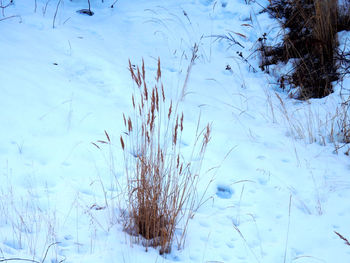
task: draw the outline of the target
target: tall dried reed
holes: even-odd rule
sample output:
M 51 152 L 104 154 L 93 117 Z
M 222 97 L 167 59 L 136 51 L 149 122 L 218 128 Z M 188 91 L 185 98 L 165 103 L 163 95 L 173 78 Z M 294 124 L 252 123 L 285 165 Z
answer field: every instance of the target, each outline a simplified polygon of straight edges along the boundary
M 133 235 L 137 242 L 143 243 L 147 247 L 159 247 L 161 254 L 170 252 L 176 228 L 183 228 L 178 240 L 178 248 L 183 247 L 188 221 L 192 215 L 197 201 L 196 189 L 199 179 L 199 172 L 206 148 L 210 138 L 211 128 L 209 124 L 202 130 L 197 128 L 192 154 L 187 162 L 181 153 L 181 139 L 184 128 L 184 115 L 177 112 L 177 104 L 167 100 L 161 78 L 160 60 L 158 60 L 158 67 L 154 85 L 149 87 L 146 80 L 145 66 L 143 60 L 141 68 L 134 67 L 129 60 L 129 68 L 132 80 L 137 87 L 131 99 L 133 110 L 131 116 L 123 116 L 126 132 L 120 139 L 121 146 L 124 152 L 125 168 L 127 179 L 127 194 L 128 212 L 125 217 L 125 230 Z M 200 161 L 193 162 L 193 158 Z

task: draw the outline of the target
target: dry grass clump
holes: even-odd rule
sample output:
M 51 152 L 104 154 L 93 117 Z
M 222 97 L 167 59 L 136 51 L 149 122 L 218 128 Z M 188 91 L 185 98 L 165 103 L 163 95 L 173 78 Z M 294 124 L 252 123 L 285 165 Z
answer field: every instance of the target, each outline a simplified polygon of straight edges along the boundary
M 350 26 L 350 1 L 348 0 L 344 0 L 342 1 L 338 1 L 340 2 L 338 6 L 338 20 L 337 27 L 339 32 L 345 30 L 349 30 Z
M 285 123 L 288 130 L 288 135 L 295 139 L 302 140 L 306 143 L 318 143 L 324 146 L 328 144 L 334 144 L 334 152 L 337 153 L 343 148 L 342 152 L 349 156 L 350 153 L 350 116 L 349 112 L 350 106 L 350 97 L 343 97 L 343 95 L 341 100 L 337 100 L 331 104 L 329 103 L 325 106 L 323 106 L 306 102 L 302 103 L 300 107 L 286 103 L 284 99 L 277 93 L 274 93 L 275 98 L 272 93 L 267 92 L 267 100 L 270 113 L 273 121 L 281 121 Z M 277 104 L 272 103 L 274 99 L 276 99 Z
M 46 258 L 52 262 L 62 262 L 58 253 L 59 249 L 57 239 L 57 233 L 59 224 L 57 216 L 56 210 L 49 207 L 43 209 L 40 204 L 38 197 L 42 195 L 30 186 L 24 191 L 13 186 L 11 168 L 7 166 L 1 175 L 0 192 L 0 262 L 21 261 L 28 261 L 36 263 L 45 262 Z M 15 250 L 17 254 L 15 258 L 4 258 L 12 255 Z M 19 258 L 19 255 L 26 255 L 29 259 Z M 4 246 L 9 248 L 3 250 Z M 49 196 L 46 196 L 47 200 L 49 200 Z M 47 195 L 49 191 L 45 191 Z
M 333 92 L 332 82 L 339 80 L 338 64 L 336 60 L 347 60 L 345 56 L 339 56 L 338 51 L 338 44 L 337 33 L 342 30 L 350 30 L 349 18 L 349 14 L 344 14 L 340 9 L 338 5 L 338 1 L 332 0 L 271 0 L 267 10 L 271 16 L 279 20 L 284 30 L 282 43 L 272 46 L 267 46 L 265 42 L 266 38 L 261 38 L 261 43 L 262 61 L 260 66 L 263 70 L 267 70 L 270 65 L 280 62 L 284 62 L 293 61 L 293 72 L 282 75 L 279 81 L 282 88 L 287 84 L 294 88 L 298 88 L 298 94 L 296 95 L 299 99 L 318 98 L 324 97 Z
M 350 142 L 350 97 L 348 97 L 346 101 L 345 99 L 341 104 L 341 108 L 340 106 L 337 110 L 337 116 L 339 116 L 338 120 L 337 121 L 337 125 L 339 129 L 340 139 L 342 143 L 349 144 Z M 347 153 L 348 155 L 349 153 L 349 149 Z
M 196 189 L 199 179 L 199 172 L 205 151 L 210 138 L 211 128 L 209 124 L 201 131 L 197 128 L 193 152 L 189 161 L 185 161 L 181 153 L 181 139 L 184 128 L 184 115 L 177 112 L 177 105 L 167 101 L 161 78 L 160 62 L 158 59 L 158 68 L 154 86 L 149 87 L 146 80 L 145 66 L 143 60 L 141 68 L 133 66 L 129 60 L 129 68 L 132 79 L 137 87 L 132 97 L 133 112 L 130 117 L 123 115 L 126 131 L 125 135 L 120 137 L 120 141 L 124 154 L 126 167 L 128 212 L 125 217 L 125 230 L 133 235 L 138 242 L 142 243 L 147 247 L 159 247 L 161 254 L 170 252 L 176 229 L 181 221 L 182 233 L 177 241 L 179 248 L 183 246 L 188 221 L 193 215 L 196 203 L 197 194 Z M 197 161 L 193 162 L 194 157 Z

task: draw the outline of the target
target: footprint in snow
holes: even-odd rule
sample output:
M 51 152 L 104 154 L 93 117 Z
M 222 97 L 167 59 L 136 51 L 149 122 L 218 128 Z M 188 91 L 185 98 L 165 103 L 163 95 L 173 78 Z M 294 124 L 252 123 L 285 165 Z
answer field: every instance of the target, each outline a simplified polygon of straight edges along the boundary
M 66 257 L 70 250 L 74 249 L 74 238 L 70 235 L 65 235 L 63 238 L 59 239 L 57 246 L 58 246 L 58 252 L 59 256 L 64 257 Z
M 222 1 L 221 5 L 224 9 L 227 5 L 227 2 L 226 1 Z
M 230 199 L 232 196 L 234 192 L 233 190 L 230 186 L 222 185 L 218 185 L 217 188 L 216 194 L 219 198 L 224 199 Z
M 206 6 L 208 6 L 214 3 L 214 0 L 200 0 L 200 3 Z
M 235 247 L 234 244 L 234 242 L 230 241 L 226 243 L 226 246 L 231 249 Z
M 208 222 L 206 221 L 208 220 L 203 221 L 205 220 L 200 220 L 202 221 L 199 221 L 200 226 L 205 227 L 203 228 L 208 228 L 209 226 Z
M 265 156 L 261 155 L 260 155 L 256 157 L 256 159 L 263 160 L 267 159 L 266 158 Z
M 68 247 L 73 245 L 73 237 L 70 235 L 66 235 L 62 240 L 60 240 L 58 245 L 60 246 L 58 247 Z

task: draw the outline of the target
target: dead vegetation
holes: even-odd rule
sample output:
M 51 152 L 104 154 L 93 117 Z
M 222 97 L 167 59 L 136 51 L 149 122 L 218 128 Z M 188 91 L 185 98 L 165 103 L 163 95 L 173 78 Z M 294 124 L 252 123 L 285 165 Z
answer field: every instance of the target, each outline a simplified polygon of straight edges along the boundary
M 155 83 L 150 88 L 147 84 L 145 66 L 143 62 L 141 68 L 135 67 L 129 62 L 129 68 L 132 79 L 137 87 L 132 97 L 133 113 L 128 116 L 123 115 L 126 132 L 120 139 L 121 146 L 124 152 L 125 168 L 127 179 L 127 212 L 124 217 L 125 230 L 133 236 L 137 242 L 144 244 L 146 248 L 150 247 L 159 247 L 161 254 L 170 252 L 176 229 L 181 228 L 181 234 L 177 236 L 178 249 L 183 246 L 188 221 L 193 215 L 197 201 L 196 187 L 199 181 L 199 172 L 205 151 L 210 138 L 211 128 L 209 124 L 201 131 L 198 123 L 192 155 L 187 162 L 181 152 L 181 140 L 184 127 L 184 115 L 177 112 L 177 104 L 167 100 L 161 78 L 162 73 L 159 59 Z
M 341 234 L 336 231 L 333 232 L 340 238 L 340 239 L 344 241 L 347 246 L 350 246 L 350 243 L 347 238 L 346 238 Z
M 293 95 L 300 99 L 317 98 L 321 98 L 326 96 L 333 92 L 332 82 L 339 80 L 343 76 L 349 73 L 349 54 L 343 53 L 339 51 L 337 33 L 343 30 L 350 30 L 349 0 L 340 8 L 338 1 L 330 0 L 271 0 L 269 5 L 265 11 L 269 13 L 273 18 L 278 19 L 283 29 L 283 42 L 273 46 L 269 46 L 266 42 L 266 35 L 260 38 L 262 59 L 259 67 L 264 71 L 269 72 L 269 66 L 281 62 L 285 63 L 292 62 L 293 68 L 292 72 L 282 75 L 278 80 L 281 88 L 288 86 L 297 90 Z
M 303 141 L 304 143 L 309 144 L 316 143 L 323 146 L 329 145 L 333 145 L 335 154 L 342 153 L 349 155 L 350 151 L 349 142 L 350 144 L 350 118 L 349 114 L 350 104 L 350 97 L 347 95 L 341 95 L 341 99 L 335 98 L 334 102 L 330 97 L 327 104 L 310 103 L 309 101 L 295 104 L 292 100 L 287 100 L 279 95 L 279 93 L 266 91 L 267 99 L 268 111 L 273 122 L 282 123 L 286 126 L 287 130 L 286 134 L 294 139 Z

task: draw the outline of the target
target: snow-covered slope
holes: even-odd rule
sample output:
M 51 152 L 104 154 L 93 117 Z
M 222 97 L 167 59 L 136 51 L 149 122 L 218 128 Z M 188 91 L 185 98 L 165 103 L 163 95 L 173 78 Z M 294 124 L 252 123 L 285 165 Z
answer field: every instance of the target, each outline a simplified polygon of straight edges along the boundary
M 118 0 L 113 9 L 109 7 L 114 1 L 91 1 L 93 16 L 80 15 L 75 11 L 87 7 L 86 0 L 60 1 L 18 1 L 4 10 L 4 17 L 16 16 L 0 22 L 0 170 L 0 260 L 13 258 L 30 259 L 40 262 L 195 262 L 299 262 L 350 262 L 350 250 L 334 231 L 350 239 L 350 196 L 349 157 L 343 154 L 348 148 L 341 148 L 338 155 L 334 153 L 334 144 L 329 142 L 327 125 L 319 124 L 328 116 L 333 116 L 340 102 L 338 92 L 325 99 L 302 102 L 291 100 L 284 93 L 277 91 L 284 104 L 275 95 L 273 79 L 261 72 L 254 72 L 253 68 L 258 69 L 257 40 L 264 32 L 278 32 L 278 25 L 265 14 L 258 14 L 267 1 L 248 4 L 243 0 L 215 1 L 211 0 L 141 1 Z M 212 123 L 213 133 L 202 167 L 202 180 L 198 192 L 208 198 L 190 221 L 184 250 L 177 250 L 175 241 L 172 253 L 161 257 L 156 249 L 145 250 L 141 245 L 131 243 L 118 220 L 116 178 L 122 182 L 124 175 L 124 161 L 118 138 L 123 131 L 122 114 L 131 112 L 130 98 L 134 90 L 128 69 L 128 59 L 137 66 L 144 59 L 150 84 L 155 76 L 158 56 L 161 61 L 163 82 L 167 98 L 177 100 L 183 87 L 195 43 L 199 45 L 198 56 L 191 70 L 186 89 L 186 95 L 180 106 L 185 115 L 183 142 L 185 153 L 193 138 L 199 114 L 203 125 L 208 122 Z M 105 139 L 105 130 L 110 135 L 112 144 L 99 149 L 90 143 Z M 240 45 L 210 36 L 223 35 L 230 33 Z M 250 64 L 246 63 L 236 52 L 241 52 Z M 287 116 L 298 116 L 301 120 L 292 118 L 289 122 Z M 205 191 L 207 184 L 213 179 L 209 189 Z

